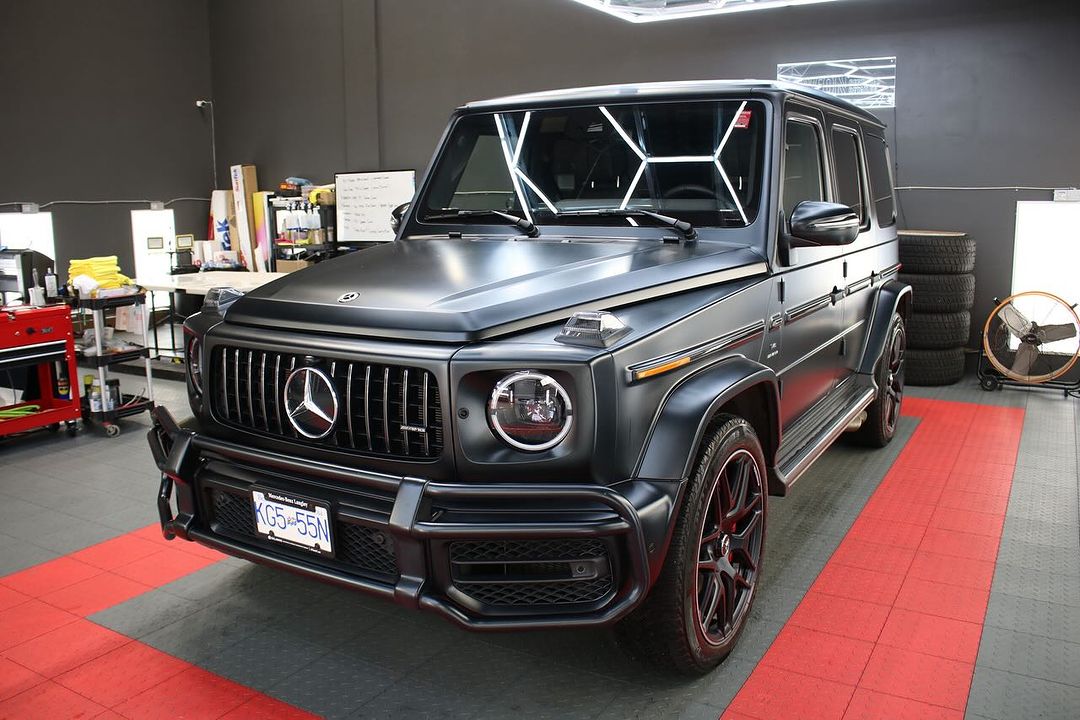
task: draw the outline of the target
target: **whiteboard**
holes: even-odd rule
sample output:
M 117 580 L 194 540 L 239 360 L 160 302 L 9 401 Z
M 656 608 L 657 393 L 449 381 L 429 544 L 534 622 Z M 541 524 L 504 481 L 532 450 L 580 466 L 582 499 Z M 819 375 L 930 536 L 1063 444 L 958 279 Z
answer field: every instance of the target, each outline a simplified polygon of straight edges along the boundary
M 56 262 L 55 242 L 51 212 L 23 213 L 17 212 L 0 213 L 0 246 L 12 249 L 27 249 L 37 251 Z
M 1012 280 L 1012 294 L 1035 289 L 1057 295 L 1071 303 L 1080 302 L 1080 285 L 1075 276 L 1080 263 L 1080 202 L 1018 201 L 1017 208 Z
M 373 241 L 392 241 L 396 235 L 390 224 L 391 212 L 396 206 L 412 201 L 415 190 L 415 171 L 401 171 L 340 173 L 335 176 L 336 210 L 337 222 L 336 233 L 338 242 Z

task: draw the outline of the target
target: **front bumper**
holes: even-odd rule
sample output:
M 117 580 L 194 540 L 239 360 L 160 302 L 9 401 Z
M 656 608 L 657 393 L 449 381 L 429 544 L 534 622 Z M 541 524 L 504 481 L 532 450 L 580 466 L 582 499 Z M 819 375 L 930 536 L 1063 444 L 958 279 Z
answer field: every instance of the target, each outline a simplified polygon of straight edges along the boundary
M 539 484 L 466 485 L 387 475 L 252 449 L 179 425 L 165 408 L 155 408 L 149 442 L 162 475 L 157 501 L 164 536 L 195 541 L 228 554 L 391 599 L 401 605 L 436 612 L 465 627 L 476 629 L 534 628 L 607 625 L 623 617 L 644 598 L 664 551 L 678 487 L 630 481 L 619 485 L 621 493 L 603 486 Z M 254 532 L 249 489 L 255 484 L 329 503 L 336 536 L 334 557 L 325 557 L 267 542 Z

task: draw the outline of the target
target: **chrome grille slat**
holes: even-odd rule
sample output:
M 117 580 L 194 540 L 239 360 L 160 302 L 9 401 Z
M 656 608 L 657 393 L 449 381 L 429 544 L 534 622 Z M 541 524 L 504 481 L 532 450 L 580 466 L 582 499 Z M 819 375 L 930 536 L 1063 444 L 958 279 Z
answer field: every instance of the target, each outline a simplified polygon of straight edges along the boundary
M 383 426 L 383 433 L 386 446 L 386 451 L 390 453 L 391 445 L 389 426 L 389 405 L 390 367 L 384 366 L 382 396 Z
M 236 414 L 239 422 L 243 423 L 239 385 L 239 379 L 240 375 L 239 368 L 239 363 L 240 349 L 236 348 L 233 354 L 233 379 L 236 407 Z
M 265 387 L 266 360 L 267 352 L 261 352 L 261 359 L 259 380 L 260 396 L 260 407 L 265 431 L 270 429 L 269 422 L 269 417 L 267 413 Z
M 211 379 L 213 411 L 218 420 L 238 428 L 302 443 L 333 447 L 342 450 L 393 458 L 429 459 L 442 455 L 444 433 L 439 387 L 431 371 L 420 367 L 332 358 L 257 349 L 219 346 L 212 349 L 211 366 L 218 370 Z M 318 440 L 308 439 L 296 432 L 283 411 L 285 386 L 290 373 L 303 366 L 322 367 L 337 391 L 340 413 L 335 431 Z
M 421 425 L 426 428 L 428 427 L 428 413 L 427 411 L 429 399 L 429 373 L 425 371 L 423 374 L 422 399 L 421 406 Z M 430 444 L 428 434 L 424 433 L 422 437 L 424 453 L 426 456 L 430 451 Z
M 409 372 L 407 368 L 403 371 L 402 391 L 401 428 L 403 443 L 403 450 L 405 455 L 409 455 L 409 432 L 406 428 L 408 424 L 408 384 Z
M 364 409 L 365 431 L 367 440 L 368 450 L 373 452 L 373 445 L 370 424 L 370 418 L 371 414 L 369 402 L 370 400 L 370 388 L 371 366 L 367 364 L 365 374 L 364 397 Z
M 352 399 L 353 393 L 352 388 L 354 364 L 350 363 L 347 370 L 346 389 L 346 406 L 347 426 L 350 443 L 351 448 L 356 448 L 355 436 L 353 429 L 353 422 Z
M 281 416 L 282 392 L 280 389 L 280 378 L 281 356 L 277 355 L 275 363 L 273 395 L 275 410 L 279 434 L 284 432 Z

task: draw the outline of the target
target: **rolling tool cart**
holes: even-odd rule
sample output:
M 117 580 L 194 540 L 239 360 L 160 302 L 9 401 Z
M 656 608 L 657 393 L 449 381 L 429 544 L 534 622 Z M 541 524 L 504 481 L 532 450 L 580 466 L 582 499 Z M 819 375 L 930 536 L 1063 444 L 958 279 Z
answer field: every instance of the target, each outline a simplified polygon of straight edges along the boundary
M 135 294 L 103 298 L 76 299 L 72 301 L 73 307 L 81 311 L 90 310 L 93 319 L 95 355 L 84 355 L 84 362 L 95 366 L 99 386 L 96 401 L 88 390 L 82 400 L 82 416 L 85 422 L 100 424 L 109 438 L 120 435 L 120 429 L 115 420 L 151 410 L 154 406 L 151 365 L 149 347 L 149 320 L 146 310 L 146 292 L 140 292 Z M 112 352 L 108 350 L 105 338 L 105 310 L 138 305 L 141 309 L 142 346 L 135 349 Z M 134 360 L 142 358 L 144 362 L 146 387 L 145 394 L 129 394 L 119 391 L 119 380 L 109 381 L 109 367 L 118 363 Z
M 28 374 L 27 386 L 36 381 L 38 389 L 37 398 L 28 398 L 0 407 L 0 437 L 44 427 L 54 431 L 66 424 L 69 434 L 74 435 L 81 412 L 78 394 L 71 381 L 77 374 L 73 329 L 69 310 L 66 305 L 42 307 L 13 307 L 0 309 L 0 371 L 15 391 L 16 372 Z

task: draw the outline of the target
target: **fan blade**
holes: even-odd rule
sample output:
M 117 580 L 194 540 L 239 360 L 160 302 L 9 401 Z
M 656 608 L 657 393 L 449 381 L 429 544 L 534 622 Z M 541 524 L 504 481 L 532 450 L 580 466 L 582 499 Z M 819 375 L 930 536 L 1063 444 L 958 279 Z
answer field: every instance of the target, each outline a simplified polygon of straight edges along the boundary
M 1076 326 L 1070 323 L 1065 324 L 1045 325 L 1040 325 L 1036 331 L 1037 336 L 1042 343 L 1050 343 L 1075 337 L 1077 334 Z
M 1015 373 L 1019 375 L 1028 375 L 1033 364 L 1039 355 L 1039 351 L 1037 347 L 1031 344 L 1025 343 L 1021 343 L 1017 350 L 1015 359 L 1011 369 Z
M 1011 302 L 1000 310 L 999 314 L 1003 321 L 1014 335 L 1019 338 L 1029 332 L 1031 327 L 1031 323 Z

